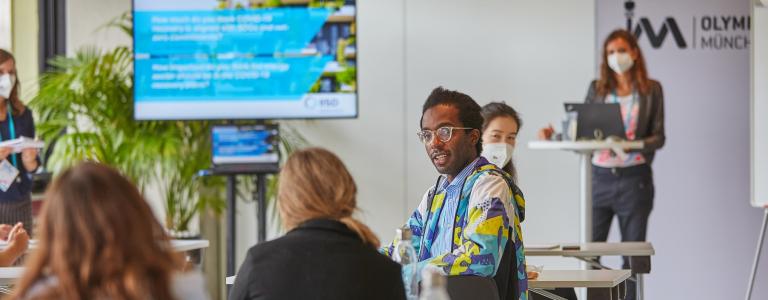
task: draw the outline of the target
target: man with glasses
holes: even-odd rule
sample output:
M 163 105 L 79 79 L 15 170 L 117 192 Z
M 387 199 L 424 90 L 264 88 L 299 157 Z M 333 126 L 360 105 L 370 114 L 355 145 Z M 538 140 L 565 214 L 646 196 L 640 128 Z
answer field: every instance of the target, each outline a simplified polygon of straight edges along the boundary
M 499 267 L 508 239 L 513 239 L 511 244 L 515 249 L 515 256 L 509 259 L 514 261 L 515 271 L 506 270 L 510 277 L 503 283 L 514 282 L 508 289 L 500 288 L 502 299 L 527 299 L 527 283 L 520 225 L 524 217 L 524 199 L 509 175 L 479 155 L 482 149 L 480 132 L 483 119 L 480 113 L 481 107 L 468 95 L 438 87 L 431 92 L 423 107 L 420 130 L 417 135 L 424 145 L 428 156 L 440 175 L 433 186 L 428 189 L 419 206 L 409 219 L 408 224 L 412 232 L 412 241 L 419 260 L 419 270 L 428 265 L 436 267 L 449 276 L 467 275 L 494 277 L 501 268 L 503 272 L 505 266 Z M 381 250 L 387 255 L 391 255 L 394 248 L 394 242 Z

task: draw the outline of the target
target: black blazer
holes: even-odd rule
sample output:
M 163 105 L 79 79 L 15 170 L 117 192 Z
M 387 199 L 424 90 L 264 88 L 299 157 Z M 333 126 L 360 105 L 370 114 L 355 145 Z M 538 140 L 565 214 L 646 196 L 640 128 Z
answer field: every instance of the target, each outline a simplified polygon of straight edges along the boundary
M 237 275 L 233 289 L 230 294 L 229 300 L 260 299 L 333 299 L 337 300 L 352 299 L 373 299 L 392 300 L 405 299 L 405 295 L 400 265 L 381 254 L 373 247 L 363 244 L 362 240 L 343 223 L 332 220 L 312 220 L 304 223 L 280 238 L 254 246 L 249 251 Z
M 665 144 L 664 107 L 664 99 L 662 87 L 658 81 L 650 80 L 650 91 L 648 95 L 644 95 L 639 98 L 639 116 L 636 134 L 636 140 L 644 140 L 644 148 L 640 151 L 645 157 L 648 164 L 650 165 L 654 159 L 655 151 L 661 148 Z M 585 98 L 585 103 L 605 103 L 605 97 L 597 95 L 596 88 L 596 81 L 592 81 L 588 90 L 587 96 Z

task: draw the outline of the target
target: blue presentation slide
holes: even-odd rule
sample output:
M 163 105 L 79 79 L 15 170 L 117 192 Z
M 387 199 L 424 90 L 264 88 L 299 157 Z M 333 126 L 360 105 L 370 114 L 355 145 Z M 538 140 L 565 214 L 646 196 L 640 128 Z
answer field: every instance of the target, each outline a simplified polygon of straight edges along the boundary
M 134 94 L 136 119 L 265 119 L 288 118 L 338 118 L 355 117 L 357 113 L 356 38 L 354 1 L 308 1 L 292 0 L 290 5 L 277 1 L 246 1 L 224 0 L 183 1 L 179 0 L 134 0 Z
M 214 164 L 245 163 L 272 163 L 277 164 L 279 161 L 278 146 L 278 132 L 276 128 L 264 126 L 246 126 L 242 127 L 234 126 L 218 126 L 213 128 L 212 133 L 212 158 Z

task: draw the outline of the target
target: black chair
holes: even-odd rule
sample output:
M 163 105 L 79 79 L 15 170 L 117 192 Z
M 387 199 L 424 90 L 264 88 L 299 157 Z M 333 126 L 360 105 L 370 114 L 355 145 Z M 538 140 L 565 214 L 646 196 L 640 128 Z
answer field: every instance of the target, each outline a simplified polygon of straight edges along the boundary
M 504 248 L 504 252 L 501 259 L 500 264 L 494 279 L 501 300 L 519 300 L 513 297 L 518 294 L 519 288 L 517 274 L 518 267 L 515 253 L 515 249 L 512 237 L 514 232 L 514 228 L 509 228 L 509 233 L 508 240 Z
M 514 245 L 511 237 L 513 233 L 511 227 L 509 237 L 504 249 L 497 274 L 492 278 L 476 276 L 447 276 L 446 287 L 451 300 L 519 300 L 514 298 L 518 291 L 517 264 L 515 257 Z
M 446 289 L 451 300 L 501 300 L 498 293 L 495 281 L 491 278 L 478 276 L 448 276 L 446 282 Z

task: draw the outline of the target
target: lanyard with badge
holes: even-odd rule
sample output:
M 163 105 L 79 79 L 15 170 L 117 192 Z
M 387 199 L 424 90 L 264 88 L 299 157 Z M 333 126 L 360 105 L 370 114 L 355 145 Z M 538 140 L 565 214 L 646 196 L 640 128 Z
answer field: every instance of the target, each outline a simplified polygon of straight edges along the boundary
M 636 100 L 636 92 L 633 91 L 632 94 L 631 101 L 627 109 L 626 116 L 623 121 L 625 127 L 625 131 L 629 131 L 631 125 L 631 121 L 632 111 L 633 111 Z M 617 96 L 617 93 L 614 91 L 612 94 L 614 103 L 620 103 Z
M 16 156 L 12 150 L 10 154 L 12 163 L 9 163 L 7 158 L 0 162 L 0 191 L 6 192 L 15 181 L 19 182 L 20 181 L 18 165 Z M 12 116 L 12 109 L 9 98 L 6 100 L 8 106 L 7 109 L 8 116 L 7 117 L 10 135 L 9 140 L 16 139 L 15 126 Z M 2 133 L 0 133 L 0 141 L 3 140 Z

